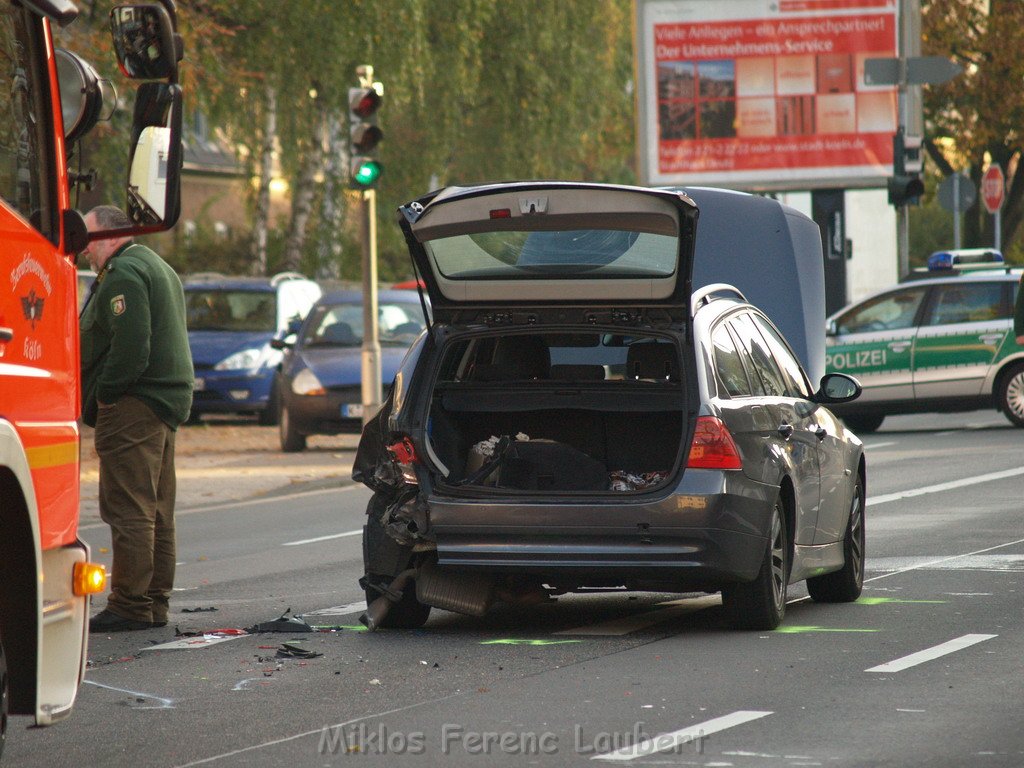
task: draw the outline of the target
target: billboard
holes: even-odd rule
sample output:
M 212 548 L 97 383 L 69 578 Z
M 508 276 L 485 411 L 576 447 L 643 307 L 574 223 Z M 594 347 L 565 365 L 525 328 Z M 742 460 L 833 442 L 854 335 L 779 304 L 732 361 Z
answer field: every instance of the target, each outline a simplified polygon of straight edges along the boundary
M 640 180 L 649 185 L 712 185 L 744 190 L 800 190 L 829 187 L 883 187 L 893 165 L 892 137 L 897 127 L 897 93 L 895 87 L 864 85 L 864 60 L 898 55 L 898 0 L 652 0 L 635 0 Z

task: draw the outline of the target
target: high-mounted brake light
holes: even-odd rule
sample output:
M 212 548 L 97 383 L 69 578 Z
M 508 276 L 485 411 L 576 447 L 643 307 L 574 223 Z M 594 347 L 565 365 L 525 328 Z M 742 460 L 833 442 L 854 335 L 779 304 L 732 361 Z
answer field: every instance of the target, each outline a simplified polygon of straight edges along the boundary
M 414 466 L 419 460 L 416 453 L 415 447 L 409 437 L 403 437 L 402 439 L 390 445 L 386 446 L 386 449 L 393 458 L 398 467 L 403 479 L 408 483 L 413 484 L 418 484 Z
M 738 449 L 727 427 L 719 418 L 711 416 L 702 416 L 698 418 L 689 454 L 688 468 L 725 469 L 741 469 L 742 464 Z
M 492 219 L 507 218 L 511 218 L 511 210 L 506 208 L 507 209 L 494 209 L 489 211 L 489 217 Z

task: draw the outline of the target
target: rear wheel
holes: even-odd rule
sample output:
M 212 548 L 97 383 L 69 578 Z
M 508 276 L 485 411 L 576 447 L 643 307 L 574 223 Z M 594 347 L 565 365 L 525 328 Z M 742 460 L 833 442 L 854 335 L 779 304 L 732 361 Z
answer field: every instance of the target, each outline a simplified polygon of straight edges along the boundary
M 369 585 L 387 586 L 396 575 L 411 564 L 407 548 L 403 547 L 386 534 L 378 512 L 377 500 L 375 496 L 369 503 L 367 522 L 363 530 L 363 549 L 365 582 L 368 586 L 364 590 L 368 605 L 381 596 L 381 591 Z M 416 581 L 410 578 L 406 583 L 400 600 L 392 605 L 380 624 L 381 628 L 418 628 L 426 624 L 432 607 L 421 603 L 416 599 Z
M 858 475 L 851 504 L 849 518 L 843 544 L 844 556 L 844 565 L 840 570 L 817 577 L 807 579 L 807 590 L 814 601 L 827 603 L 853 602 L 860 596 L 863 584 L 865 548 L 865 526 L 863 482 Z
M 298 452 L 306 449 L 306 436 L 301 434 L 296 430 L 287 406 L 282 399 L 279 414 L 279 433 L 281 449 L 285 452 Z
M 2 756 L 5 742 L 8 720 L 9 692 L 9 686 L 8 673 L 2 637 L 0 637 L 0 756 Z
M 789 571 L 789 545 L 782 500 L 777 498 L 772 513 L 769 540 L 759 573 L 753 582 L 731 585 L 722 590 L 722 598 L 732 626 L 737 629 L 760 630 L 773 630 L 780 624 L 785 614 Z
M 856 433 L 871 433 L 879 429 L 885 418 L 884 414 L 852 414 L 850 415 L 844 415 L 842 419 L 845 425 Z
M 1009 368 L 1001 378 L 997 394 L 999 406 L 1006 416 L 1015 426 L 1024 427 L 1024 365 L 1019 364 Z

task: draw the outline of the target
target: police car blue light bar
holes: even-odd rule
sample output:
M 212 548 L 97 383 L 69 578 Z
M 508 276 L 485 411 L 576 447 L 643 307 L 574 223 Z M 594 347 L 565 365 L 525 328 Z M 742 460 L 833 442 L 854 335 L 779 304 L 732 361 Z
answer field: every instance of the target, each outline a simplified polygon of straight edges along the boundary
M 1000 251 L 988 248 L 975 248 L 973 249 L 964 249 L 940 251 L 932 253 L 927 260 L 927 266 L 929 270 L 951 269 L 954 267 L 969 264 L 973 265 L 982 264 L 998 265 L 1004 263 L 1004 257 Z

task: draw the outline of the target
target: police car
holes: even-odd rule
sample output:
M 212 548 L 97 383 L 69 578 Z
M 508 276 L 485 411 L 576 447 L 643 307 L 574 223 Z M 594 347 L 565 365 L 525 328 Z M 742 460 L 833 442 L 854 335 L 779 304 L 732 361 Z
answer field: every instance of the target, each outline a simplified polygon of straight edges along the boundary
M 879 428 L 887 415 L 912 413 L 962 411 L 991 407 L 1001 410 L 1014 425 L 1024 427 L 1024 348 L 1017 344 L 1013 332 L 1013 307 L 1023 271 L 1007 267 L 997 250 L 938 251 L 929 258 L 927 268 L 913 272 L 904 282 L 842 309 L 827 319 L 826 370 L 853 374 L 863 386 L 862 396 L 854 402 L 833 408 L 854 431 L 870 432 Z

